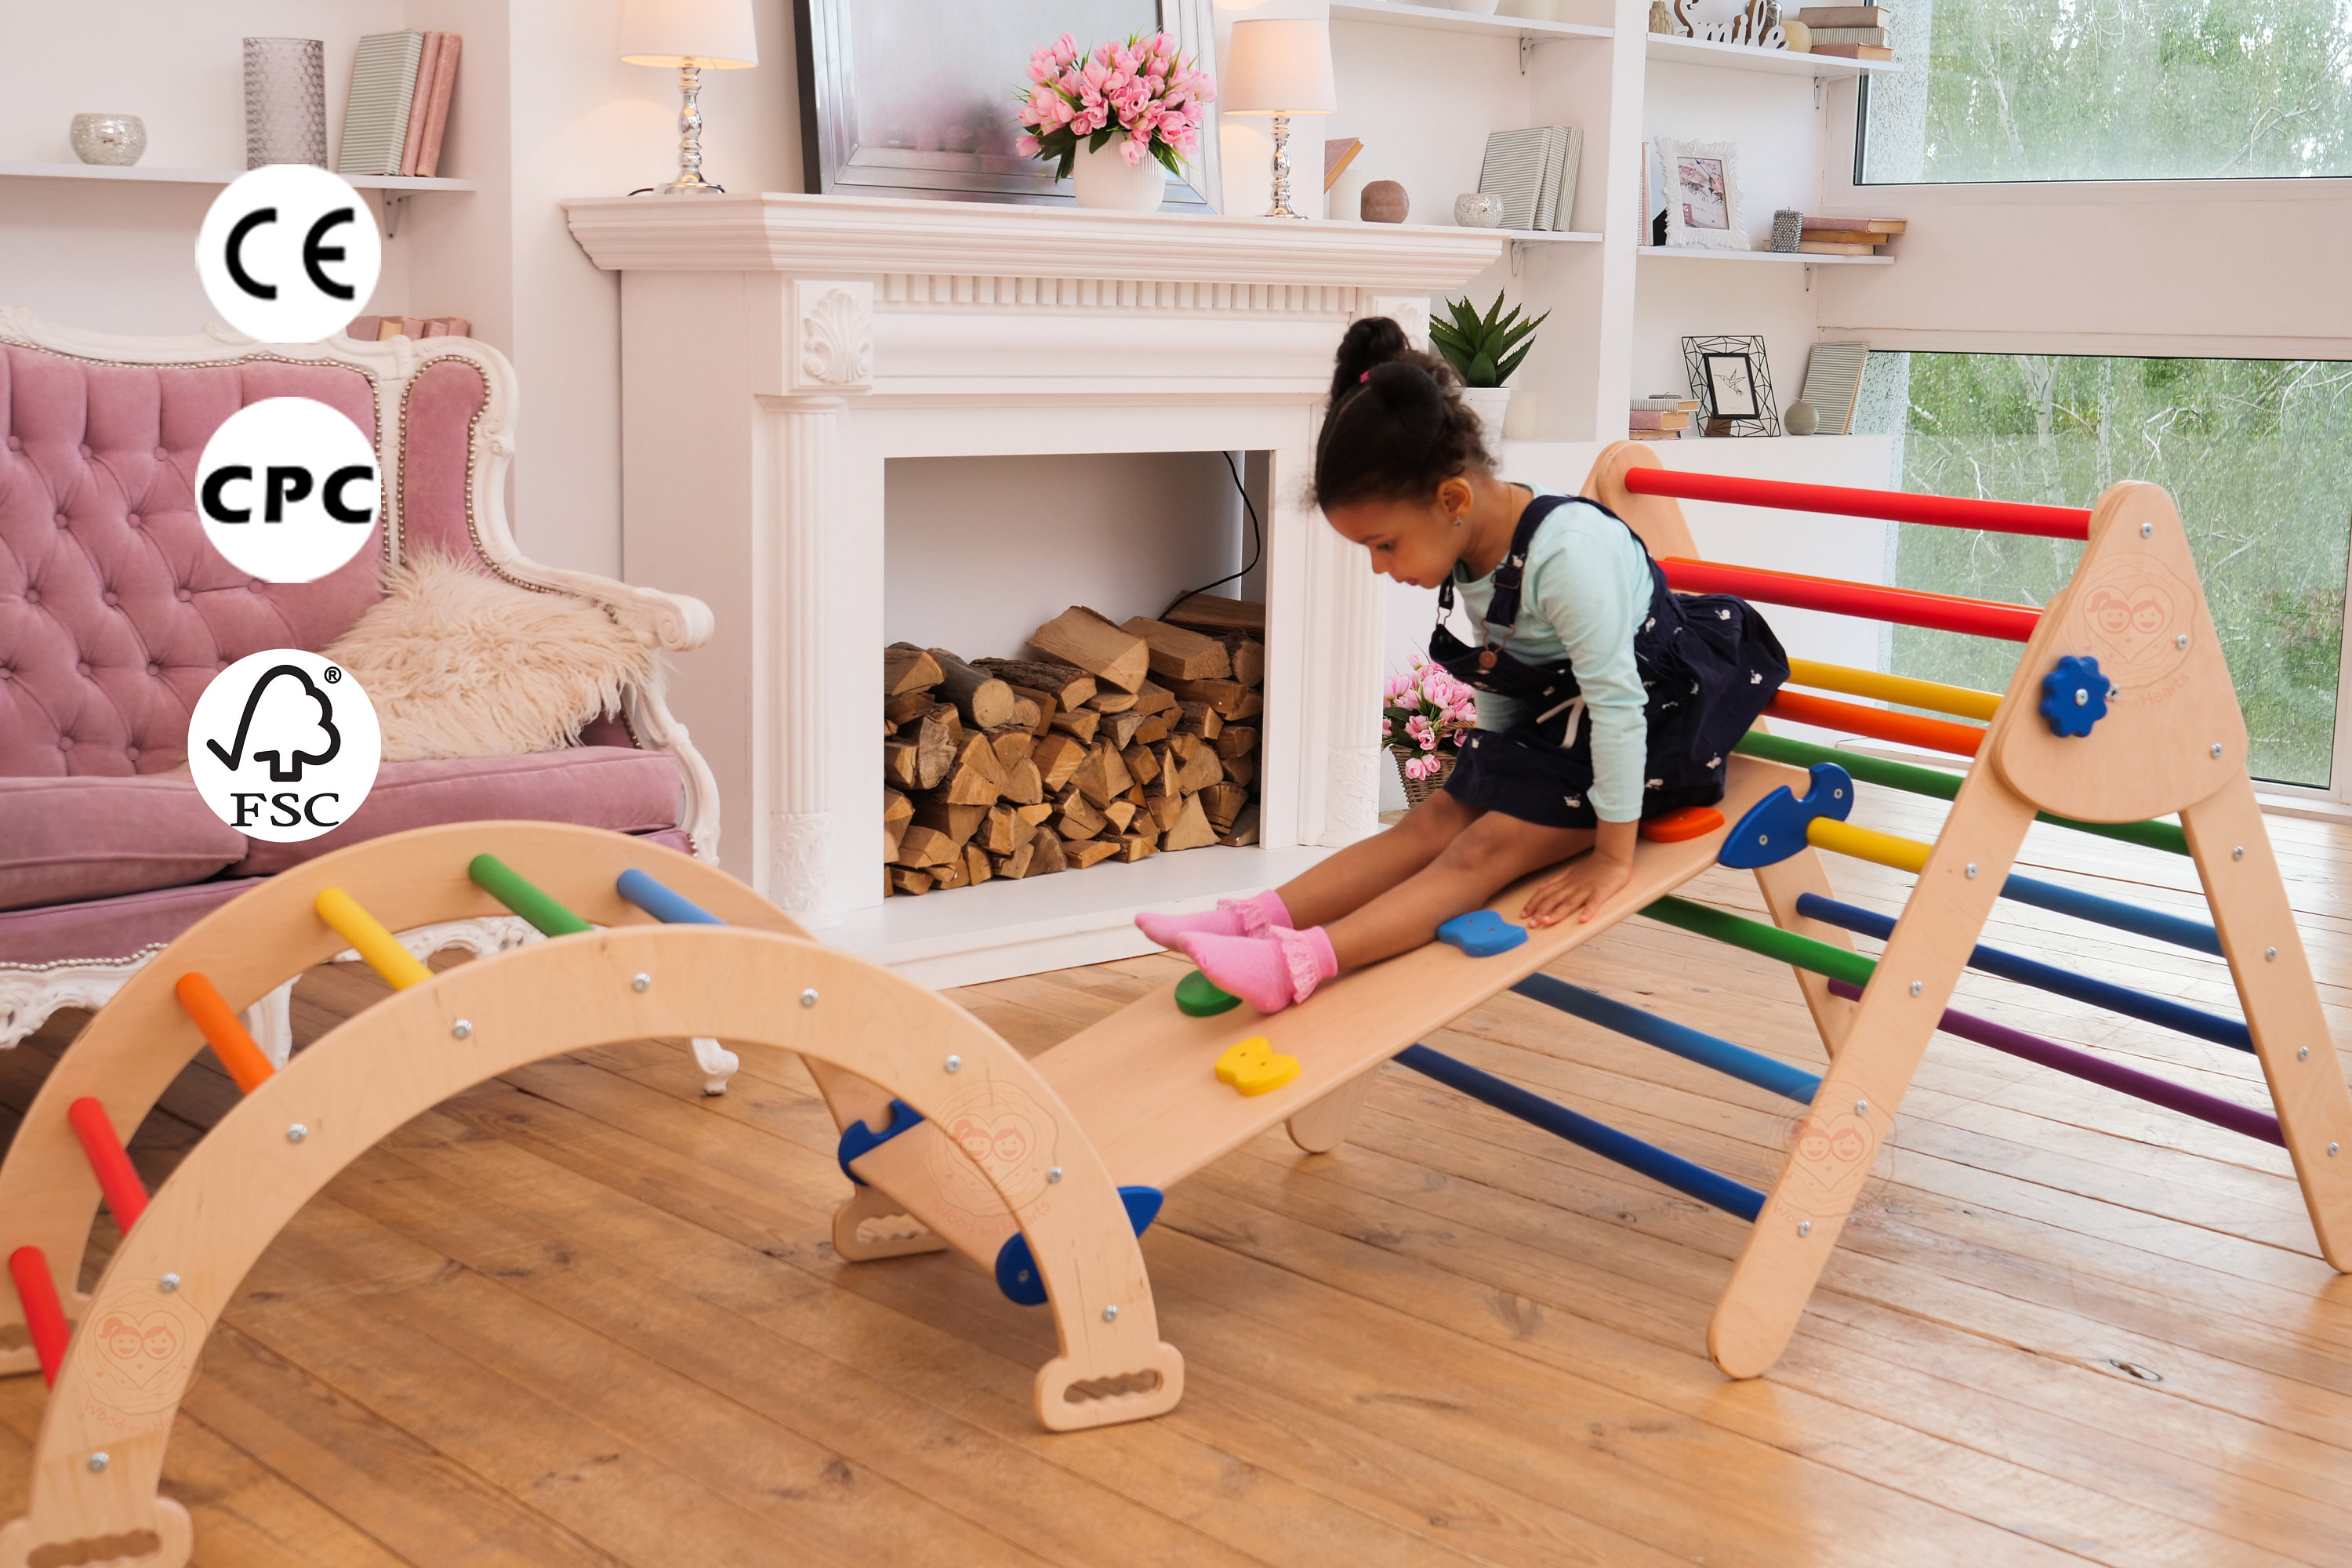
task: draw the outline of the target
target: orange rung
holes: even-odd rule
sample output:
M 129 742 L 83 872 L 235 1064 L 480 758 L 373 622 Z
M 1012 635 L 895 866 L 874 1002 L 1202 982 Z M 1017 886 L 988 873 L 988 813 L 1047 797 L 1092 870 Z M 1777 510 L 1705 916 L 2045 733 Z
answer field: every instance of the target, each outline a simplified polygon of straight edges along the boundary
M 1782 689 L 1764 710 L 1766 715 L 1961 756 L 1975 757 L 1986 731 L 1983 728 L 1843 702 Z
M 46 1383 L 53 1387 L 71 1333 L 44 1254 L 36 1246 L 18 1247 L 9 1257 L 8 1268 L 17 1292 L 32 1343 Z
M 129 1233 L 147 1206 L 148 1194 L 112 1126 L 103 1104 L 92 1097 L 82 1097 L 69 1103 L 67 1119 L 77 1136 L 121 1231 Z
M 207 977 L 197 971 L 184 974 L 174 985 L 175 994 L 243 1094 L 249 1094 L 271 1077 L 276 1069 Z

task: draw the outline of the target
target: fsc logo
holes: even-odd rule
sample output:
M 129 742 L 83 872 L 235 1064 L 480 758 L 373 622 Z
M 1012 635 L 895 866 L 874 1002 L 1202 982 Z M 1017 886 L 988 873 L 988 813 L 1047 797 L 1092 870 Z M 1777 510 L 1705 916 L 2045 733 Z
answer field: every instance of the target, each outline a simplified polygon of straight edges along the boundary
M 281 844 L 308 840 L 338 826 L 365 799 L 378 772 L 382 742 L 377 716 L 364 691 L 331 660 L 304 649 L 273 649 L 246 657 L 226 668 L 208 685 L 195 707 L 191 722 L 189 761 L 194 782 L 206 803 L 226 824 L 253 837 Z

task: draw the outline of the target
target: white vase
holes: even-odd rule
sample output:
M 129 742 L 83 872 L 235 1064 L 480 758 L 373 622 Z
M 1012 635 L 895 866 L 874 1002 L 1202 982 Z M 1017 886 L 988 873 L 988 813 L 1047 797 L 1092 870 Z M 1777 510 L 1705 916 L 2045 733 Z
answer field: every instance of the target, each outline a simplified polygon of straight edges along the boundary
M 1167 179 L 1166 171 L 1156 160 L 1147 156 L 1132 166 L 1126 163 L 1119 139 L 1114 139 L 1097 153 L 1082 143 L 1077 147 L 1071 182 L 1078 207 L 1142 212 L 1156 211 L 1161 204 Z
M 1465 387 L 1461 395 L 1480 420 L 1485 443 L 1490 455 L 1499 459 L 1502 453 L 1503 429 L 1507 407 L 1515 389 L 1507 387 Z

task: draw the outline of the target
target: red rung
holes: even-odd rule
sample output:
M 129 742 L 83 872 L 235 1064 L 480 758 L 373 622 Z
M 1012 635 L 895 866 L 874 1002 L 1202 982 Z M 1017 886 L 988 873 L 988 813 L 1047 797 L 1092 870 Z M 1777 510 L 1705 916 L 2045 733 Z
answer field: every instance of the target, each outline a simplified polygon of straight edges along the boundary
M 1667 557 L 1659 562 L 1671 587 L 1688 593 L 1731 593 L 1750 600 L 1895 622 L 1916 626 L 2021 642 L 2030 639 L 2041 611 L 2032 607 L 1774 571 Z
M 84 1097 L 70 1102 L 67 1117 L 79 1142 L 120 1229 L 126 1234 L 134 1226 L 148 1203 L 148 1194 L 116 1134 L 103 1105 L 94 1098 Z
M 45 1383 L 53 1387 L 68 1342 L 70 1331 L 44 1254 L 36 1247 L 24 1246 L 9 1255 L 8 1266 Z
M 275 1068 L 207 977 L 199 972 L 189 972 L 175 984 L 175 994 L 243 1094 L 249 1094 L 273 1075 Z
M 1622 472 L 1622 484 L 1633 493 L 1894 521 L 1942 527 L 1985 530 L 2013 534 L 2084 541 L 2088 539 L 2089 510 L 1685 472 L 1635 466 Z
M 1764 709 L 1765 715 L 1962 756 L 1975 757 L 1986 731 L 1983 728 L 1853 704 L 1783 689 Z

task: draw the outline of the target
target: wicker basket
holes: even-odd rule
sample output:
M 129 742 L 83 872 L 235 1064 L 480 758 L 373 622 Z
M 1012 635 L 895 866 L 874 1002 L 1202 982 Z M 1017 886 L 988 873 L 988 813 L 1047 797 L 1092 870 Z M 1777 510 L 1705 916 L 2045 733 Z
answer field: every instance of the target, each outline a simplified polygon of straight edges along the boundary
M 1409 806 L 1417 806 L 1445 785 L 1456 763 L 1453 756 L 1440 757 L 1438 772 L 1420 779 L 1412 778 L 1403 771 L 1405 763 L 1423 754 L 1416 749 L 1390 748 L 1398 766 L 1400 778 Z

